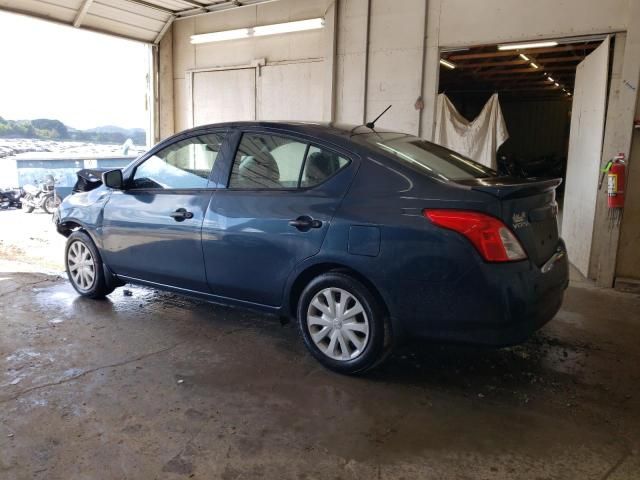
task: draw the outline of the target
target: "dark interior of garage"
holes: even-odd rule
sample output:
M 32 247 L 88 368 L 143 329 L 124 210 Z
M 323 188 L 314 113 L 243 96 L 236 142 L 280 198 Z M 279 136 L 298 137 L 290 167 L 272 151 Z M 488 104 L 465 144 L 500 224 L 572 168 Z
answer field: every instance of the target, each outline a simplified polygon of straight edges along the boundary
M 496 152 L 499 173 L 521 177 L 561 177 L 565 179 L 570 135 L 572 102 L 577 65 L 602 42 L 595 38 L 578 41 L 571 40 L 549 47 L 500 51 L 497 45 L 479 46 L 443 52 L 440 67 L 439 93 L 446 95 L 465 118 L 472 120 L 477 117 L 491 95 L 497 93 L 509 136 Z M 561 202 L 564 191 L 564 181 L 556 193 Z

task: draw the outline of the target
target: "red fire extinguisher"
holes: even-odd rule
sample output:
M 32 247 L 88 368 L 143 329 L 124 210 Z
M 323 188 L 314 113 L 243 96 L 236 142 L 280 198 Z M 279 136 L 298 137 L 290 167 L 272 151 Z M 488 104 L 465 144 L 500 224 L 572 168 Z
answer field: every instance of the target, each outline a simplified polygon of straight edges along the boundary
M 623 208 L 624 204 L 625 169 L 625 156 L 623 152 L 614 157 L 608 166 L 607 175 L 607 186 L 608 208 Z

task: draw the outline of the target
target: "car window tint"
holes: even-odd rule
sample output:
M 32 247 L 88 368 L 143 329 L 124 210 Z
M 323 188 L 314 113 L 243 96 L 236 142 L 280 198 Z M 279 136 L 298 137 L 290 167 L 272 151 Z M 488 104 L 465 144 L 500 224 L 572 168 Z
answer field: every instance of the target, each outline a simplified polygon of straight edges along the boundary
M 133 179 L 133 188 L 179 189 L 190 188 L 203 188 L 207 186 L 209 176 L 218 154 L 223 138 L 223 134 L 209 134 L 190 138 L 176 142 L 155 154 L 137 167 Z
M 297 188 L 301 169 L 308 144 L 285 137 L 274 135 L 246 133 L 242 137 L 234 162 L 229 182 L 229 188 L 254 189 L 270 189 Z
M 311 187 L 323 182 L 349 163 L 348 160 L 334 153 L 315 146 L 310 146 L 307 156 L 301 182 L 301 187 Z

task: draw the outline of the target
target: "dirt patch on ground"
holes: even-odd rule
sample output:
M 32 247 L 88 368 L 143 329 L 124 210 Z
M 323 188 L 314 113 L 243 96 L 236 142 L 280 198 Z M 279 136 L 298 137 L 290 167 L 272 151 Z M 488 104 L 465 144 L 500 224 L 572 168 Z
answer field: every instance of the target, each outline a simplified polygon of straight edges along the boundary
M 40 211 L 29 213 L 19 209 L 11 209 L 9 210 L 0 210 L 0 257 L 7 259 L 40 266 L 44 270 L 58 273 L 64 271 L 63 255 L 66 238 L 57 233 L 55 226 L 52 221 L 52 216 Z

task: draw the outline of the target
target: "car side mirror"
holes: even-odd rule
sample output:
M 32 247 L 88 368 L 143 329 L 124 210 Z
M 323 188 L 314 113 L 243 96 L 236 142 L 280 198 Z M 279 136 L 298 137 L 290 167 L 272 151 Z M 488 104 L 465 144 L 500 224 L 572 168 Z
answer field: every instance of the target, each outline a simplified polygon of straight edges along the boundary
M 110 188 L 122 190 L 124 187 L 123 175 L 120 169 L 113 170 L 107 171 L 102 174 L 102 180 L 104 185 Z

